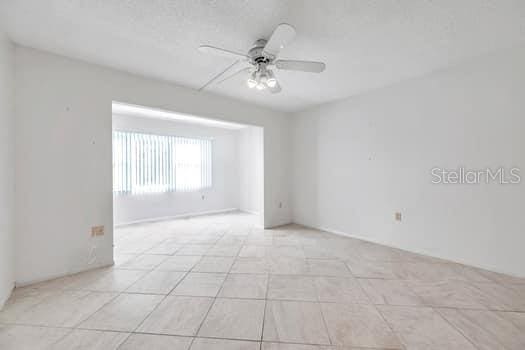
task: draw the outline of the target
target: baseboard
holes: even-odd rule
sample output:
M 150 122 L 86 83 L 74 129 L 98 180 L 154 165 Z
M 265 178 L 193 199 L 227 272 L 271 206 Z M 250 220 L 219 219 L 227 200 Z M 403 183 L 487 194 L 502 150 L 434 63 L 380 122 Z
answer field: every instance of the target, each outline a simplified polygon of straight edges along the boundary
M 260 215 L 260 212 L 256 211 L 253 211 L 249 210 L 239 209 L 240 212 L 246 213 L 254 215 Z
M 10 291 L 4 295 L 0 297 L 0 310 L 2 310 L 6 303 L 9 299 L 15 287 L 15 285 L 13 282 L 12 285 L 10 289 L 8 287 L 8 291 Z
M 79 273 L 85 272 L 102 268 L 113 266 L 115 264 L 112 262 L 110 263 L 105 263 L 98 265 L 93 266 L 89 266 L 89 268 L 74 270 L 67 272 L 59 273 L 55 274 L 51 274 L 45 277 L 30 280 L 20 281 L 15 282 L 15 288 L 30 286 L 31 285 L 48 281 L 64 277 L 73 275 Z
M 215 210 L 198 212 L 188 213 L 171 216 L 158 217 L 154 218 L 150 218 L 138 220 L 122 223 L 116 224 L 115 227 L 119 227 L 128 225 L 153 222 L 161 221 L 178 219 L 182 219 L 199 216 L 211 215 L 239 211 L 239 208 L 227 208 L 225 209 Z
M 521 278 L 525 278 L 525 276 L 519 276 L 515 274 L 500 270 L 493 267 L 475 263 L 470 262 L 465 260 L 459 259 L 436 255 L 435 253 L 430 252 L 422 250 L 414 249 L 409 250 L 403 247 L 386 242 L 376 239 L 332 229 L 327 227 L 319 226 L 315 226 L 303 225 L 303 226 L 312 228 L 316 229 L 341 236 L 343 236 L 360 240 L 385 246 L 405 251 L 410 253 L 414 253 L 455 263 L 485 270 L 498 273 L 504 274 L 515 277 Z

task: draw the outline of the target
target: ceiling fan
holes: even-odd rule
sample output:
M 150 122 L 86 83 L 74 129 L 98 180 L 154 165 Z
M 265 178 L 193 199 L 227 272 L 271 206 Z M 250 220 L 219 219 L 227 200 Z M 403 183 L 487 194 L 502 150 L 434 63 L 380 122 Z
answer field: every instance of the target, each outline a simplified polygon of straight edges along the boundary
M 274 94 L 282 91 L 273 69 L 319 73 L 325 70 L 325 63 L 321 62 L 294 60 L 287 60 L 277 59 L 279 53 L 286 45 L 292 41 L 296 33 L 295 28 L 289 24 L 283 23 L 276 27 L 271 36 L 268 40 L 262 39 L 257 40 L 247 54 L 238 53 L 230 50 L 207 45 L 202 45 L 198 48 L 200 52 L 213 55 L 233 58 L 235 61 L 223 71 L 216 75 L 200 88 L 199 92 L 220 78 L 234 67 L 240 63 L 247 66 L 218 81 L 220 83 L 239 75 L 246 74 L 247 78 L 247 86 L 259 90 L 267 90 Z

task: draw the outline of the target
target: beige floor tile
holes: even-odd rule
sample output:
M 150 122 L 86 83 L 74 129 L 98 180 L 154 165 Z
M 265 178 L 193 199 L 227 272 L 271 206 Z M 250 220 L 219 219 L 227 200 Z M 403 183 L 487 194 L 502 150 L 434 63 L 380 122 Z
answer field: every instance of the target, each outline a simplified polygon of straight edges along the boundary
M 139 238 L 134 240 L 115 241 L 114 251 L 118 254 L 142 254 L 151 249 L 160 242 L 157 241 L 153 242 L 145 242 L 143 238 Z
M 337 251 L 336 253 L 333 248 L 329 247 L 320 246 L 316 244 L 317 245 L 305 245 L 303 248 L 305 253 L 305 257 L 307 258 L 318 259 L 334 259 L 338 257 Z
M 60 277 L 45 281 L 39 282 L 24 286 L 18 286 L 15 290 L 20 292 L 20 291 L 32 289 L 37 289 L 42 291 L 47 290 L 55 292 L 68 289 L 71 283 L 73 275 L 68 275 L 66 276 Z
M 4 306 L 2 310 L 0 310 L 0 322 L 9 323 L 14 323 L 25 313 L 30 309 L 34 307 L 45 299 L 57 293 L 57 292 L 49 290 L 44 290 L 24 288 L 22 289 L 17 288 L 13 292 L 11 296 Z
M 190 244 L 199 245 L 207 245 L 211 246 L 217 243 L 217 242 L 220 238 L 221 234 L 224 232 L 220 232 L 220 234 L 213 233 L 208 235 L 203 235 L 200 233 L 201 235 L 195 235 L 190 242 Z M 211 230 L 217 231 L 212 228 Z
M 239 257 L 246 258 L 262 258 L 266 257 L 266 250 L 269 249 L 267 246 L 261 245 L 246 245 L 241 248 L 241 249 L 238 255 Z
M 140 271 L 134 271 L 118 270 L 111 267 L 103 267 L 74 274 L 69 276 L 69 277 L 65 283 L 64 290 L 90 290 L 88 288 L 113 272 L 117 271 L 121 271 L 125 272 L 121 275 L 126 275 L 126 276 L 131 274 L 139 276 L 146 272 Z M 137 280 L 134 280 L 132 283 Z
M 192 270 L 192 272 L 204 272 L 221 273 L 225 273 L 229 272 L 230 268 L 231 268 L 235 258 L 229 257 L 219 257 L 205 256 L 196 264 Z
M 193 338 L 188 337 L 184 337 L 161 335 L 139 334 L 132 334 L 119 348 L 119 350 L 142 350 L 146 349 L 155 350 L 188 350 L 192 342 Z
M 187 244 L 180 248 L 176 253 L 177 256 L 196 256 L 203 255 L 213 246 L 210 244 Z
M 218 296 L 220 297 L 241 298 L 265 299 L 268 281 L 268 276 L 263 274 L 229 274 L 223 284 Z
M 189 272 L 171 293 L 171 295 L 192 296 L 200 296 L 215 297 L 219 291 L 226 277 L 226 274 L 218 273 L 197 273 Z
M 120 253 L 114 252 L 114 258 L 113 256 L 114 262 L 114 267 L 118 267 L 124 264 L 130 260 L 138 256 L 138 254 L 132 254 Z
M 173 241 L 167 240 L 155 246 L 145 253 L 149 254 L 172 255 L 182 248 L 182 244 L 176 241 Z
M 260 343 L 253 341 L 245 341 L 235 340 L 219 339 L 196 338 L 191 346 L 191 350 L 254 350 L 260 350 Z
M 485 271 L 480 269 L 464 265 L 452 263 L 450 265 L 454 271 L 458 273 L 464 277 L 466 281 L 477 282 L 485 282 L 489 283 L 494 281 L 489 278 L 485 273 Z
M 114 300 L 107 304 L 81 324 L 79 328 L 102 330 L 125 331 L 131 331 L 135 330 L 154 308 L 159 304 L 163 297 L 159 295 L 131 294 L 121 294 Z
M 128 333 L 118 332 L 83 330 L 75 329 L 65 337 L 52 346 L 52 350 L 69 350 L 73 349 L 80 350 L 116 350 L 118 347 L 129 335 Z
M 473 350 L 475 349 L 468 340 L 439 315 L 437 312 L 430 308 L 389 306 L 382 305 L 378 307 L 380 311 L 394 331 L 398 334 L 407 349 L 417 349 L 440 350 L 444 349 L 451 350 Z
M 422 263 L 420 262 L 416 263 L 404 262 L 397 273 L 400 278 L 410 280 L 433 281 L 441 281 L 458 280 L 463 281 L 467 280 L 464 274 L 459 273 L 451 264 L 433 263 Z
M 216 245 L 233 245 L 241 247 L 244 243 L 246 235 L 226 235 L 222 237 L 217 241 Z
M 303 275 L 307 275 L 309 270 L 306 260 L 307 259 L 290 257 L 275 256 L 273 257 L 268 257 L 267 259 L 270 269 L 270 273 L 275 274 L 279 274 L 290 275 L 294 274 Z
M 51 345 L 55 343 L 71 331 L 70 329 L 62 328 L 37 327 L 13 325 L 0 325 L 0 349 L 5 350 L 40 350 L 49 349 Z
M 421 298 L 423 304 L 430 306 L 441 307 L 466 308 L 481 309 L 486 309 L 483 296 L 481 292 L 469 283 L 462 281 L 454 281 L 449 281 L 430 282 L 424 281 L 407 281 L 406 283 L 413 292 Z
M 166 334 L 186 336 L 195 336 L 198 330 L 213 302 L 213 298 L 201 297 L 168 296 L 148 317 L 138 329 L 140 332 L 162 334 Z
M 525 313 L 519 312 L 498 312 L 499 315 L 504 318 L 510 321 L 517 327 L 525 334 Z
M 402 267 L 402 264 L 398 262 L 375 262 L 353 257 L 353 258 L 345 261 L 351 272 L 355 277 L 368 278 L 398 279 L 401 277 L 399 272 Z
M 170 293 L 174 288 L 185 276 L 186 272 L 170 271 L 154 271 L 149 272 L 143 277 L 127 289 L 126 292 L 131 293 L 156 294 L 161 294 L 165 295 Z
M 341 261 L 337 260 L 319 259 L 307 259 L 308 269 L 308 274 L 312 275 L 327 276 L 333 276 L 348 277 L 352 276 L 350 271 L 346 265 Z
M 525 285 L 517 284 L 500 285 L 492 283 L 472 283 L 475 287 L 481 291 L 483 295 L 483 302 L 490 310 L 514 311 L 525 312 Z
M 277 247 L 294 246 L 300 246 L 299 241 L 299 239 L 293 236 L 282 236 L 274 234 L 272 245 Z
M 405 281 L 397 280 L 371 279 L 358 279 L 360 284 L 372 303 L 380 305 L 384 304 L 389 305 L 414 306 L 423 305 L 422 301 L 407 285 Z
M 482 295 L 482 302 L 486 307 L 487 309 L 505 311 L 518 311 L 522 312 L 525 311 L 525 295 L 516 290 L 512 289 L 513 285 L 503 285 L 492 283 L 471 283 Z
M 136 257 L 130 260 L 118 267 L 119 269 L 142 270 L 151 270 L 155 268 L 168 258 L 168 256 L 162 255 L 147 254 L 143 254 Z
M 521 328 L 505 317 L 505 313 L 501 313 L 490 311 L 478 310 L 442 309 L 438 309 L 439 313 L 450 323 L 455 327 L 476 346 L 479 350 L 506 349 L 513 349 L 511 350 L 525 349 L 525 328 Z
M 369 304 L 370 301 L 355 278 L 351 277 L 317 277 L 313 280 L 315 281 L 316 290 L 319 301 L 324 302 L 353 303 L 360 303 Z
M 360 242 L 358 245 L 358 251 L 361 256 L 365 259 L 369 261 L 380 262 L 417 262 L 421 261 L 421 256 L 414 253 L 412 253 L 398 249 L 380 245 L 375 243 L 365 242 Z
M 316 287 L 314 283 L 314 278 L 306 276 L 288 275 L 271 275 L 268 284 L 268 291 L 267 298 L 270 299 L 291 300 L 308 301 L 317 301 L 317 294 Z
M 281 301 L 268 301 L 266 307 L 264 329 L 263 340 L 273 342 L 285 342 L 315 344 L 330 344 L 330 340 L 322 316 L 320 304 L 311 302 Z
M 124 270 L 114 269 L 102 269 L 82 273 L 72 276 L 71 281 L 66 289 L 83 290 L 105 292 L 121 292 L 128 288 L 134 283 L 147 274 L 147 271 L 139 270 Z
M 202 256 L 173 256 L 168 258 L 156 268 L 156 270 L 165 271 L 189 271 L 201 260 Z
M 266 274 L 270 272 L 270 265 L 266 259 L 262 258 L 237 258 L 234 263 L 229 273 L 257 274 Z
M 525 284 L 525 278 L 513 276 L 508 275 L 484 270 L 480 270 L 480 273 L 487 277 L 487 278 L 493 282 L 501 284 Z
M 238 254 L 242 246 L 238 245 L 217 244 L 213 246 L 204 254 L 207 256 L 230 257 L 236 257 Z
M 295 344 L 277 343 L 263 342 L 262 345 L 261 350 L 360 350 L 356 348 L 347 348 L 343 349 L 343 348 L 338 349 L 335 347 L 329 346 L 313 345 L 299 344 Z M 367 350 L 373 350 L 372 348 Z
M 262 300 L 236 299 L 216 299 L 198 334 L 199 336 L 249 340 L 260 340 L 261 338 L 265 302 Z
M 321 305 L 324 318 L 331 338 L 332 344 L 339 345 L 359 347 L 386 348 L 398 349 L 402 348 L 399 338 L 394 334 L 373 305 L 353 304 L 345 304 L 323 303 Z
M 267 246 L 271 246 L 273 243 L 273 237 L 269 236 L 251 235 L 245 239 L 244 244 L 246 245 Z
M 297 243 L 294 245 L 276 246 L 266 247 L 266 256 L 271 257 L 285 257 L 305 259 L 305 255 L 303 250 L 301 246 Z M 274 239 L 274 245 L 275 243 L 275 237 Z
M 97 311 L 97 310 L 117 296 L 115 293 L 107 293 L 83 291 L 61 291 L 45 299 L 40 303 L 29 309 L 18 317 L 17 322 L 24 324 L 45 326 L 52 327 L 74 327 Z

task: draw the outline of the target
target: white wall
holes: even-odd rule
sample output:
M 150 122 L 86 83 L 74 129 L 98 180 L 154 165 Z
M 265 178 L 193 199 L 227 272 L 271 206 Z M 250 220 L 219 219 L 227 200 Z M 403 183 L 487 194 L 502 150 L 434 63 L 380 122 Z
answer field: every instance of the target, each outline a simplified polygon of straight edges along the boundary
M 212 188 L 200 191 L 190 192 L 179 192 L 136 194 L 120 194 L 114 195 L 114 224 L 116 225 L 151 219 L 170 217 L 187 214 L 193 214 L 235 209 L 239 209 L 239 176 L 238 145 L 239 131 L 213 127 L 208 127 L 185 123 L 159 119 L 113 115 L 113 129 L 149 133 L 180 136 L 192 138 L 209 138 L 213 140 L 212 161 Z
M 217 119 L 256 125 L 264 127 L 265 225 L 272 226 L 287 223 L 291 219 L 289 201 L 289 120 L 285 114 L 257 107 L 230 99 L 177 86 L 164 82 L 148 79 L 28 48 L 16 47 L 16 167 L 17 177 L 16 210 L 16 281 L 22 284 L 112 263 L 112 188 L 111 143 L 112 101 L 117 101 Z M 90 238 L 90 227 L 94 225 L 105 225 L 106 235 L 95 238 Z M 282 200 L 283 208 L 278 205 Z
M 14 214 L 14 69 L 14 47 L 0 29 L 0 308 L 8 298 L 14 285 L 14 222 L 13 218 Z
M 264 213 L 264 180 L 263 176 L 264 168 L 264 153 L 263 146 L 264 130 L 258 127 L 249 127 L 239 131 L 239 169 L 240 189 L 239 193 L 240 197 L 239 203 L 241 210 L 262 216 Z
M 405 82 L 346 100 L 324 105 L 296 114 L 293 125 L 293 218 L 295 222 L 361 237 L 365 239 L 499 271 L 525 276 L 524 231 L 525 185 L 433 185 L 430 170 L 435 166 L 449 168 L 521 167 L 521 174 L 525 182 L 525 48 L 518 48 L 482 58 L 415 80 Z M 402 211 L 402 222 L 394 221 L 395 211 Z

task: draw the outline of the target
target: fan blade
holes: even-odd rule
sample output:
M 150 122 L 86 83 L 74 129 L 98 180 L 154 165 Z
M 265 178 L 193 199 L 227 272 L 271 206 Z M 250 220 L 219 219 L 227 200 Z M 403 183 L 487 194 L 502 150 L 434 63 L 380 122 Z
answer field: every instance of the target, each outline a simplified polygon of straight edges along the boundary
M 241 61 L 237 60 L 235 62 L 230 65 L 225 69 L 218 74 L 216 75 L 201 87 L 197 90 L 199 91 L 201 91 L 204 89 L 212 83 L 219 78 L 229 70 L 239 63 Z
M 197 49 L 202 53 L 209 54 L 219 56 L 244 60 L 249 58 L 247 55 L 239 53 L 229 50 L 216 47 L 207 45 L 202 45 Z
M 221 80 L 216 83 L 219 84 L 220 84 L 227 80 L 228 80 L 240 74 L 245 72 L 249 72 L 251 69 L 251 67 L 246 67 L 244 68 L 243 68 Z
M 278 81 L 274 87 L 269 87 L 269 85 L 267 89 L 273 94 L 278 93 L 282 90 L 280 84 L 279 85 Z
M 287 70 L 291 70 L 309 72 L 319 73 L 325 70 L 326 65 L 322 62 L 307 61 L 291 60 L 278 60 L 274 63 L 278 69 Z
M 263 50 L 266 53 L 276 57 L 282 48 L 284 48 L 287 44 L 291 42 L 295 36 L 296 32 L 294 27 L 285 23 L 281 23 L 283 24 L 279 24 L 272 34 L 272 35 L 266 44 Z

